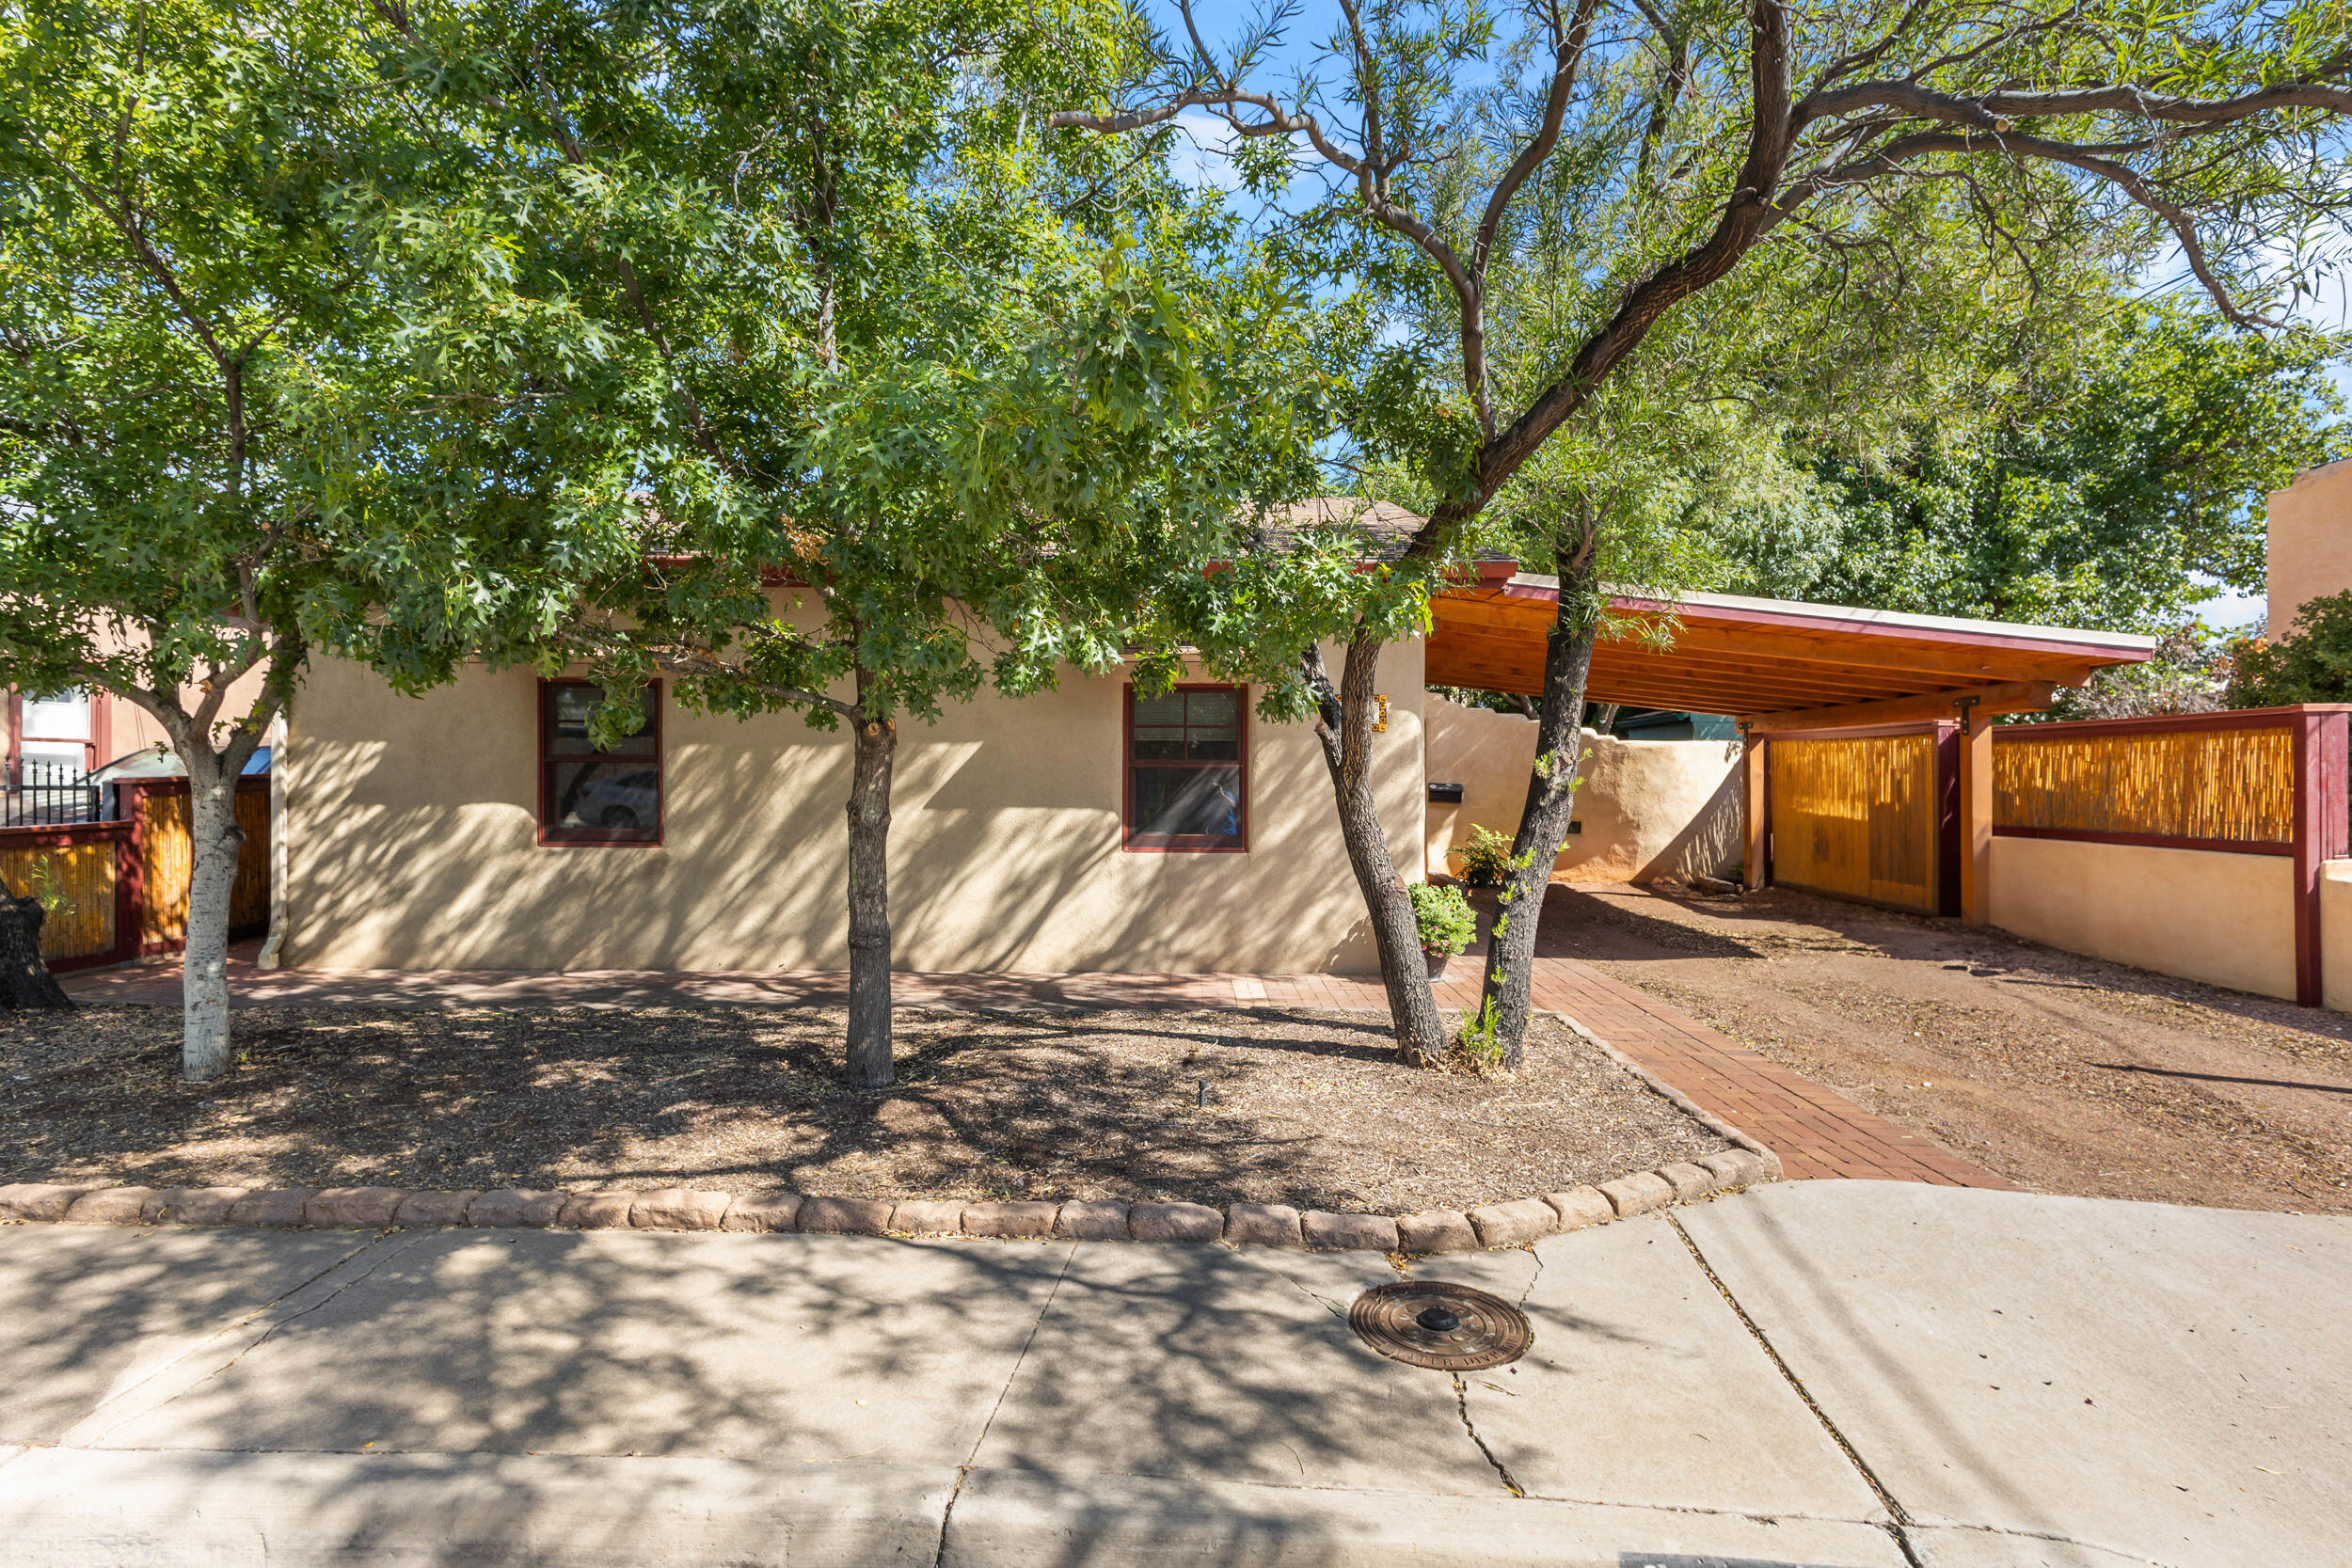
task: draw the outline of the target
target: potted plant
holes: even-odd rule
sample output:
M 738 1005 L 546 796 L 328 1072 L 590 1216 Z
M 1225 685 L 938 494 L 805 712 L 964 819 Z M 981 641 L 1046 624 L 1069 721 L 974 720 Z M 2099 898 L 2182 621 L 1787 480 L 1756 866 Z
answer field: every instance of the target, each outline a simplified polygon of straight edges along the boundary
M 1476 923 L 1472 909 L 1459 887 L 1421 882 L 1408 886 L 1416 915 L 1420 942 L 1426 959 L 1429 978 L 1440 978 L 1451 957 L 1464 952 L 1475 938 Z

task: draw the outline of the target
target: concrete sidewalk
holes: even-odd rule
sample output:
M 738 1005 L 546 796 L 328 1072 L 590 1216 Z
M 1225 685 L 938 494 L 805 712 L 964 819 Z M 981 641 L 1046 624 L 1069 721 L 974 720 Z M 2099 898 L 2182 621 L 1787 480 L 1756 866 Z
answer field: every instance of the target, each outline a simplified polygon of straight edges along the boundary
M 8 1564 L 698 1564 L 1489 1563 L 1853 1568 L 2352 1563 L 2342 1500 L 2352 1492 L 2352 1347 L 2340 1324 L 2352 1282 L 2352 1221 L 2160 1207 L 1896 1183 L 1813 1181 L 1546 1240 L 1534 1250 L 1422 1259 L 1416 1273 L 1473 1282 L 1523 1302 L 1537 1341 L 1515 1367 L 1458 1378 L 1382 1360 L 1348 1332 L 1347 1302 L 1393 1274 L 1377 1256 L 1106 1243 L 923 1243 L 839 1236 L 501 1231 L 356 1233 L 0 1227 L 0 1537 Z

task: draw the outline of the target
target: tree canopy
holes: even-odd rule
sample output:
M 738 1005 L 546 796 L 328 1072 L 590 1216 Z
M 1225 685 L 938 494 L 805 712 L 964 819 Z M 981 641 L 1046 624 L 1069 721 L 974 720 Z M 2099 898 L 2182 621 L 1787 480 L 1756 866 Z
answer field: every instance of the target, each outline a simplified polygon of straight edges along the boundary
M 228 793 L 315 649 L 370 659 L 411 689 L 444 677 L 468 654 L 525 650 L 558 596 L 546 568 L 593 556 L 593 543 L 559 542 L 526 520 L 453 531 L 412 483 L 450 413 L 407 346 L 397 293 L 369 264 L 357 191 L 391 184 L 415 189 L 439 179 L 385 87 L 373 42 L 342 8 L 295 0 L 262 6 L 188 0 L 139 5 L 68 0 L 0 12 L 0 664 L 22 689 L 100 687 L 149 710 L 169 736 L 192 776 L 195 871 L 189 915 L 185 1071 L 208 1078 L 228 1063 L 224 950 L 238 839 Z M 254 703 L 229 707 L 239 676 L 266 670 Z M 463 490 L 472 477 L 445 469 L 430 484 Z
M 1391 562 L 1391 576 L 1423 589 L 1486 511 L 1518 491 L 1529 517 L 1549 527 L 1562 610 L 1547 653 L 1543 719 L 1509 895 L 1540 897 L 1565 829 L 1605 537 L 1589 467 L 1549 445 L 1604 406 L 1613 386 L 1742 269 L 1813 270 L 1832 292 L 1856 265 L 1885 277 L 1899 301 L 1957 227 L 2030 278 L 2049 259 L 2091 250 L 2141 259 L 2168 246 L 2223 319 L 2248 328 L 2278 324 L 2344 229 L 2352 175 L 2345 154 L 2352 84 L 2345 0 L 2226 0 L 2182 14 L 2106 3 L 2039 12 L 1901 0 L 1534 0 L 1516 7 L 1383 0 L 1343 3 L 1295 80 L 1276 80 L 1267 59 L 1301 15 L 1296 0 L 1272 7 L 1234 40 L 1210 40 L 1180 0 L 1179 21 L 1114 101 L 1057 111 L 1054 125 L 1120 136 L 1196 113 L 1216 117 L 1233 138 L 1286 148 L 1286 158 L 1257 161 L 1322 182 L 1295 230 L 1335 276 L 1359 279 L 1407 329 L 1402 342 L 1375 331 L 1349 423 L 1361 453 L 1407 467 L 1429 500 L 1426 519 Z M 1525 1025 L 1532 921 L 1489 947 L 1486 999 L 1510 1063 Z M 1383 936 L 1383 965 L 1407 1055 L 1435 1056 L 1435 1018 L 1408 946 Z M 1395 926 L 1384 850 L 1354 835 L 1376 930 Z M 1349 667 L 1375 656 L 1391 614 L 1385 605 L 1354 625 Z M 1344 821 L 1351 719 L 1344 702 L 1332 711 Z M 1607 451 L 1608 418 L 1586 427 L 1588 451 Z M 1513 287 L 1513 273 L 1534 261 L 1534 287 Z
M 781 709 L 852 732 L 849 859 L 851 1074 L 886 1084 L 890 1071 L 885 835 L 897 721 L 929 719 L 991 682 L 1014 694 L 1117 663 L 1142 595 L 1168 574 L 1198 573 L 1242 499 L 1305 483 L 1320 427 L 1315 390 L 1291 374 L 1295 299 L 1243 256 L 1205 268 L 1223 238 L 1148 167 L 1106 183 L 1123 153 L 1040 135 L 1044 103 L 1100 91 L 1135 46 L 1128 12 L 1105 3 L 1041 9 L 1009 0 L 699 0 L 615 9 L 574 0 L 532 0 L 390 16 L 428 136 L 472 168 L 467 200 L 388 201 L 379 224 L 416 286 L 409 328 L 465 412 L 459 465 L 494 482 L 451 502 L 452 526 L 509 515 L 633 541 L 630 551 L 586 562 L 551 628 L 552 655 L 590 663 L 613 697 L 598 723 L 609 737 L 636 721 L 629 692 L 660 674 L 689 705 L 739 716 Z
M 2164 630 L 2187 620 L 2200 601 L 2224 589 L 2258 593 L 2264 582 L 2265 494 L 2326 457 L 2342 434 L 2343 404 L 2325 375 L 2335 342 L 2313 333 L 2252 336 L 2179 300 L 2118 304 L 2104 319 L 2084 323 L 2080 343 L 2050 361 L 1989 367 L 2010 388 L 1979 421 L 1912 420 L 1875 458 L 1818 447 L 1789 453 L 1813 481 L 1764 505 L 1714 520 L 1708 538 L 1734 592 L 1915 611 L 2137 630 Z

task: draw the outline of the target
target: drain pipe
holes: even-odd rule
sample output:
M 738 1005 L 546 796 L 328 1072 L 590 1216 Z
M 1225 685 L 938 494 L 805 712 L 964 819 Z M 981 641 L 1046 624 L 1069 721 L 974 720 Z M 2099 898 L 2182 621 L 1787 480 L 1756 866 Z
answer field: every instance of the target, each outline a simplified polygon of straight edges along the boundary
M 267 737 L 270 748 L 268 816 L 270 909 L 267 935 L 255 961 L 258 969 L 274 970 L 280 967 L 287 918 L 289 857 L 286 831 L 287 809 L 286 791 L 288 717 L 282 707 L 272 722 Z

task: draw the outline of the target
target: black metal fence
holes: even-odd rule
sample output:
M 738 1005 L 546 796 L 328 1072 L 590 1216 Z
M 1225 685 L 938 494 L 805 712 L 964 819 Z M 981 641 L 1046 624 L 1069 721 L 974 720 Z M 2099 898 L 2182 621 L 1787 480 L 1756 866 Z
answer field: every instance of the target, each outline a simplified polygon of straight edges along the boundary
M 0 827 L 68 824 L 106 820 L 105 786 L 92 783 L 83 770 L 69 764 L 24 761 L 7 778 L 5 791 L 0 791 Z

